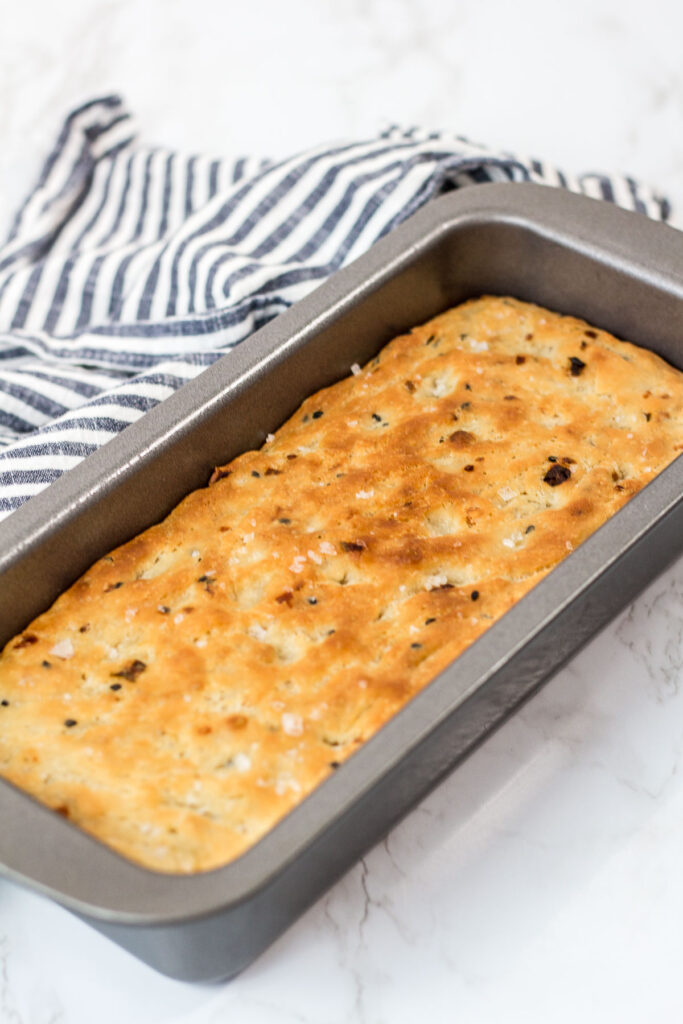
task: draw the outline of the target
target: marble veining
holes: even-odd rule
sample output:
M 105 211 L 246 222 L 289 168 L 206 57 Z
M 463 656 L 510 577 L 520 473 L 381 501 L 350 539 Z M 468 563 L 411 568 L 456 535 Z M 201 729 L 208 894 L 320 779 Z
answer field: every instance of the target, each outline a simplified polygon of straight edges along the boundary
M 683 561 L 678 561 L 339 882 L 251 967 L 229 985 L 188 985 L 163 978 L 47 900 L 0 880 L 0 1024 L 224 1024 L 347 1024 L 415 1024 L 416 1020 L 465 1024 L 610 1024 L 678 1024 L 682 1016 L 679 986 L 683 835 Z M 63 0 L 59 5 L 40 0 L 14 7 L 0 34 L 0 231 L 34 178 L 65 112 L 84 98 L 114 90 L 126 95 L 147 139 L 184 149 L 279 156 L 326 139 L 372 133 L 389 121 L 447 129 L 492 145 L 539 155 L 573 171 L 604 168 L 630 171 L 669 193 L 678 211 L 683 210 L 683 76 L 679 59 L 683 8 L 652 0 L 645 15 L 637 0 L 577 0 L 570 6 L 523 0 L 517 3 L 431 0 L 259 0 L 247 5 L 191 0 Z

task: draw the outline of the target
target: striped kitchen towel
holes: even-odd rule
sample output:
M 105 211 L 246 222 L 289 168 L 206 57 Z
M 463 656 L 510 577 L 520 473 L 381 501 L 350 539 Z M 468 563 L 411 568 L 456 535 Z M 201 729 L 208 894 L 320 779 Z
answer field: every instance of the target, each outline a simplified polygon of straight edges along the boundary
M 667 201 L 626 176 L 589 174 L 574 178 L 538 161 L 495 152 L 454 135 L 393 127 L 370 140 L 332 142 L 284 160 L 226 159 L 184 155 L 138 142 L 129 112 L 119 97 L 106 97 L 81 106 L 68 116 L 34 190 L 28 196 L 0 253 L 0 515 L 1 519 L 345 264 L 350 262 L 431 198 L 448 190 L 480 182 L 531 180 L 602 198 L 663 221 L 670 215 Z

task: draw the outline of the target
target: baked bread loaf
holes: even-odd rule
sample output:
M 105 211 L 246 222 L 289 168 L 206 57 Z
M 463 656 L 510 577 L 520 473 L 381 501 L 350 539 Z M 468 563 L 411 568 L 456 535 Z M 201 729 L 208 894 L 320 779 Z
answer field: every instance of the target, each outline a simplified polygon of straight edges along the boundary
M 0 773 L 132 860 L 163 872 L 194 872 L 222 865 L 246 850 L 546 574 L 683 450 L 683 375 L 653 354 L 574 319 L 508 298 L 486 297 L 467 302 L 390 343 L 369 365 L 310 398 L 260 451 L 249 451 L 213 473 L 208 486 L 191 494 L 163 521 L 103 558 L 4 649 L 0 659 Z

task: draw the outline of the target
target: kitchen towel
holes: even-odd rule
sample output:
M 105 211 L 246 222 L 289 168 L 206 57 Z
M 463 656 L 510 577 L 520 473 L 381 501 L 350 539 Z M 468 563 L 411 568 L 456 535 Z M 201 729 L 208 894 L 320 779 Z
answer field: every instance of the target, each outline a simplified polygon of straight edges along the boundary
M 182 154 L 140 143 L 123 100 L 113 95 L 86 103 L 68 116 L 34 190 L 28 196 L 0 253 L 0 519 L 8 514 L 346 263 L 350 262 L 433 197 L 451 189 L 492 181 L 533 181 L 601 198 L 664 221 L 670 214 L 668 201 L 627 176 L 598 174 L 568 175 L 542 162 L 496 152 L 454 135 L 393 127 L 370 139 L 329 143 L 282 160 L 224 159 Z

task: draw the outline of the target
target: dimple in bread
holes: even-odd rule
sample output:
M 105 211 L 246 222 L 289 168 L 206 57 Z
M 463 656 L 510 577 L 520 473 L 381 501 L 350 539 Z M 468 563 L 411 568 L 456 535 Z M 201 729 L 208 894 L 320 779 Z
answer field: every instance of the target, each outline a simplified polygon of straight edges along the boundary
M 577 320 L 508 298 L 484 297 L 467 303 L 394 340 L 367 366 L 310 398 L 260 451 L 249 451 L 213 473 L 208 486 L 189 495 L 165 520 L 100 560 L 4 650 L 0 658 L 0 773 L 131 860 L 160 871 L 193 872 L 220 866 L 244 852 L 568 554 L 683 450 L 683 375 L 656 356 Z

